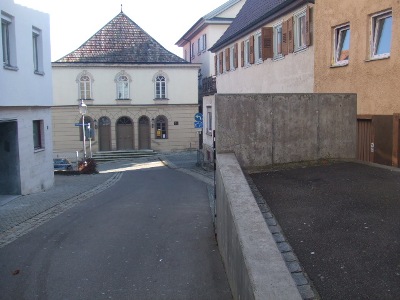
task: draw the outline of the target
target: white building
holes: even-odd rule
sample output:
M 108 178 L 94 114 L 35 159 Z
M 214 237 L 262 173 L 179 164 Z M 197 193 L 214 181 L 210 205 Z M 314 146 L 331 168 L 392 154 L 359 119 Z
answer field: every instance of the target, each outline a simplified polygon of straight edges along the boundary
M 1 0 L 0 4 L 1 18 L 1 40 L 0 55 L 4 63 L 0 71 L 0 195 L 28 194 L 50 188 L 54 182 L 52 154 L 53 149 L 52 138 L 51 108 L 52 104 L 52 75 L 50 53 L 50 34 L 49 15 L 20 5 L 15 4 L 13 0 Z
M 82 127 L 74 125 L 82 121 L 77 108 L 82 99 L 89 108 L 84 123 L 90 123 L 92 131 L 92 151 L 152 149 L 159 152 L 181 150 L 197 147 L 198 135 L 193 126 L 194 115 L 198 110 L 197 97 L 197 81 L 199 65 L 191 64 L 167 50 L 163 47 L 121 11 L 121 12 L 77 49 L 53 63 L 54 101 L 53 114 L 54 136 L 54 155 L 73 157 L 77 150 L 81 151 L 83 138 Z
M 176 45 L 183 48 L 183 57 L 189 62 L 201 64 L 200 77 L 199 111 L 203 114 L 203 152 L 205 156 L 205 161 L 212 161 L 213 138 L 212 134 L 214 126 L 214 103 L 213 98 L 208 97 L 205 103 L 203 99 L 204 92 L 208 92 L 212 93 L 216 91 L 211 86 L 215 84 L 214 55 L 207 49 L 216 43 L 228 28 L 239 12 L 244 4 L 246 0 L 230 0 L 204 16 L 197 21 L 178 41 Z

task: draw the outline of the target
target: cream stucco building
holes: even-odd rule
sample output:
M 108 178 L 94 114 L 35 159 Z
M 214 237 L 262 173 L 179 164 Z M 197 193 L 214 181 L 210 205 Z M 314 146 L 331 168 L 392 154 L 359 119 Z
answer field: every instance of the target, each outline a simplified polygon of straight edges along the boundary
M 83 134 L 78 106 L 82 99 L 89 108 L 85 118 L 85 123 L 90 123 L 90 129 L 86 129 L 86 137 L 91 139 L 86 144 L 88 152 L 91 144 L 92 152 L 116 150 L 151 149 L 158 151 L 169 151 L 182 150 L 196 147 L 198 136 L 193 124 L 194 115 L 198 111 L 197 80 L 200 65 L 190 63 L 169 52 L 152 38 L 127 16 L 122 11 L 80 47 L 76 50 L 53 63 L 54 101 L 53 113 L 54 135 L 54 155 L 73 157 L 76 151 L 82 151 Z
M 0 56 L 4 62 L 0 71 L 0 195 L 24 195 L 48 189 L 53 185 L 54 181 L 52 154 L 53 147 L 52 138 L 51 106 L 53 102 L 52 95 L 52 75 L 50 53 L 50 30 L 49 15 L 20 5 L 15 4 L 13 0 L 3 0 L 0 2 L 1 22 Z

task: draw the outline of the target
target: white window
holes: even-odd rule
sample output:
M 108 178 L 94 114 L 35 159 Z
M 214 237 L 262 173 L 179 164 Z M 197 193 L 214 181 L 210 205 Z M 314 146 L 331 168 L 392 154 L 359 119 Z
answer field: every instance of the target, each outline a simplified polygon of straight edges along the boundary
M 16 67 L 16 57 L 15 52 L 16 54 L 15 39 L 15 29 L 14 18 L 11 16 L 2 12 L 1 15 L 1 37 L 2 41 L 3 63 L 4 68 L 14 70 L 18 70 Z
M 117 99 L 129 99 L 129 80 L 127 76 L 125 75 L 120 75 L 117 80 Z
M 250 40 L 248 39 L 244 41 L 244 66 L 249 66 L 250 64 Z
M 199 37 L 197 42 L 198 46 L 198 53 L 197 51 L 198 55 L 200 55 L 201 51 L 202 51 L 201 40 Z
M 33 123 L 33 138 L 34 150 L 44 149 L 44 143 L 43 136 L 44 138 L 43 129 L 43 120 L 34 120 Z
M 34 73 L 36 74 L 43 75 L 43 57 L 42 36 L 41 29 L 33 28 L 32 33 L 32 39 L 33 55 L 33 59 Z
M 207 106 L 207 115 L 206 132 L 208 134 L 212 134 L 212 108 L 211 106 Z
M 261 30 L 254 35 L 254 43 L 255 59 L 255 63 L 261 63 L 262 61 L 262 39 Z
M 345 25 L 339 26 L 335 28 L 335 32 L 334 51 L 334 64 L 337 65 L 344 65 L 348 64 L 349 59 L 350 41 L 350 26 L 351 25 L 347 24 Z
M 283 39 L 282 22 L 279 23 L 273 26 L 273 59 L 279 59 L 283 57 Z
M 158 99 L 166 99 L 166 80 L 164 76 L 160 75 L 158 75 L 155 80 L 155 98 Z
M 371 58 L 382 58 L 389 57 L 391 48 L 392 30 L 392 11 L 387 12 L 372 16 L 372 41 Z
M 207 46 L 206 41 L 206 34 L 203 34 L 202 37 L 202 41 L 201 39 L 202 50 L 203 52 L 206 51 Z
M 234 61 L 235 57 L 235 46 L 231 46 L 229 50 L 230 54 L 230 70 L 235 70 L 235 65 Z
M 80 78 L 79 82 L 80 98 L 85 100 L 87 99 L 91 99 L 91 80 L 89 76 L 87 75 L 82 75 Z
M 306 36 L 307 32 L 306 27 L 306 9 L 304 9 L 294 15 L 294 51 L 298 51 L 304 49 L 306 46 Z

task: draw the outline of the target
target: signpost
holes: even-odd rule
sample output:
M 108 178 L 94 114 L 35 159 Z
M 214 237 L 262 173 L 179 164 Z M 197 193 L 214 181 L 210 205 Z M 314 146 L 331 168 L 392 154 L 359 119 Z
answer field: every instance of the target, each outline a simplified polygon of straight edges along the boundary
M 202 129 L 203 127 L 203 115 L 200 113 L 196 113 L 194 117 L 194 128 L 198 129 Z

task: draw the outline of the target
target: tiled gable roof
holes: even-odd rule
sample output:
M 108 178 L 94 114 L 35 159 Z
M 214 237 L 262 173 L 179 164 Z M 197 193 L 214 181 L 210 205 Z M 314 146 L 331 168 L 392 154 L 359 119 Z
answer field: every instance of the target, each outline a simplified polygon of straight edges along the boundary
M 76 50 L 56 61 L 56 63 L 111 63 L 134 64 L 183 63 L 187 64 L 188 62 L 167 50 L 162 46 L 122 12 L 121 12 L 101 29 Z
M 237 38 L 239 34 L 240 34 L 278 11 L 282 8 L 287 6 L 295 2 L 300 2 L 297 0 L 247 0 L 238 14 L 235 19 L 230 26 L 221 37 L 210 49 L 212 51 L 217 50 L 222 47 L 233 38 Z

